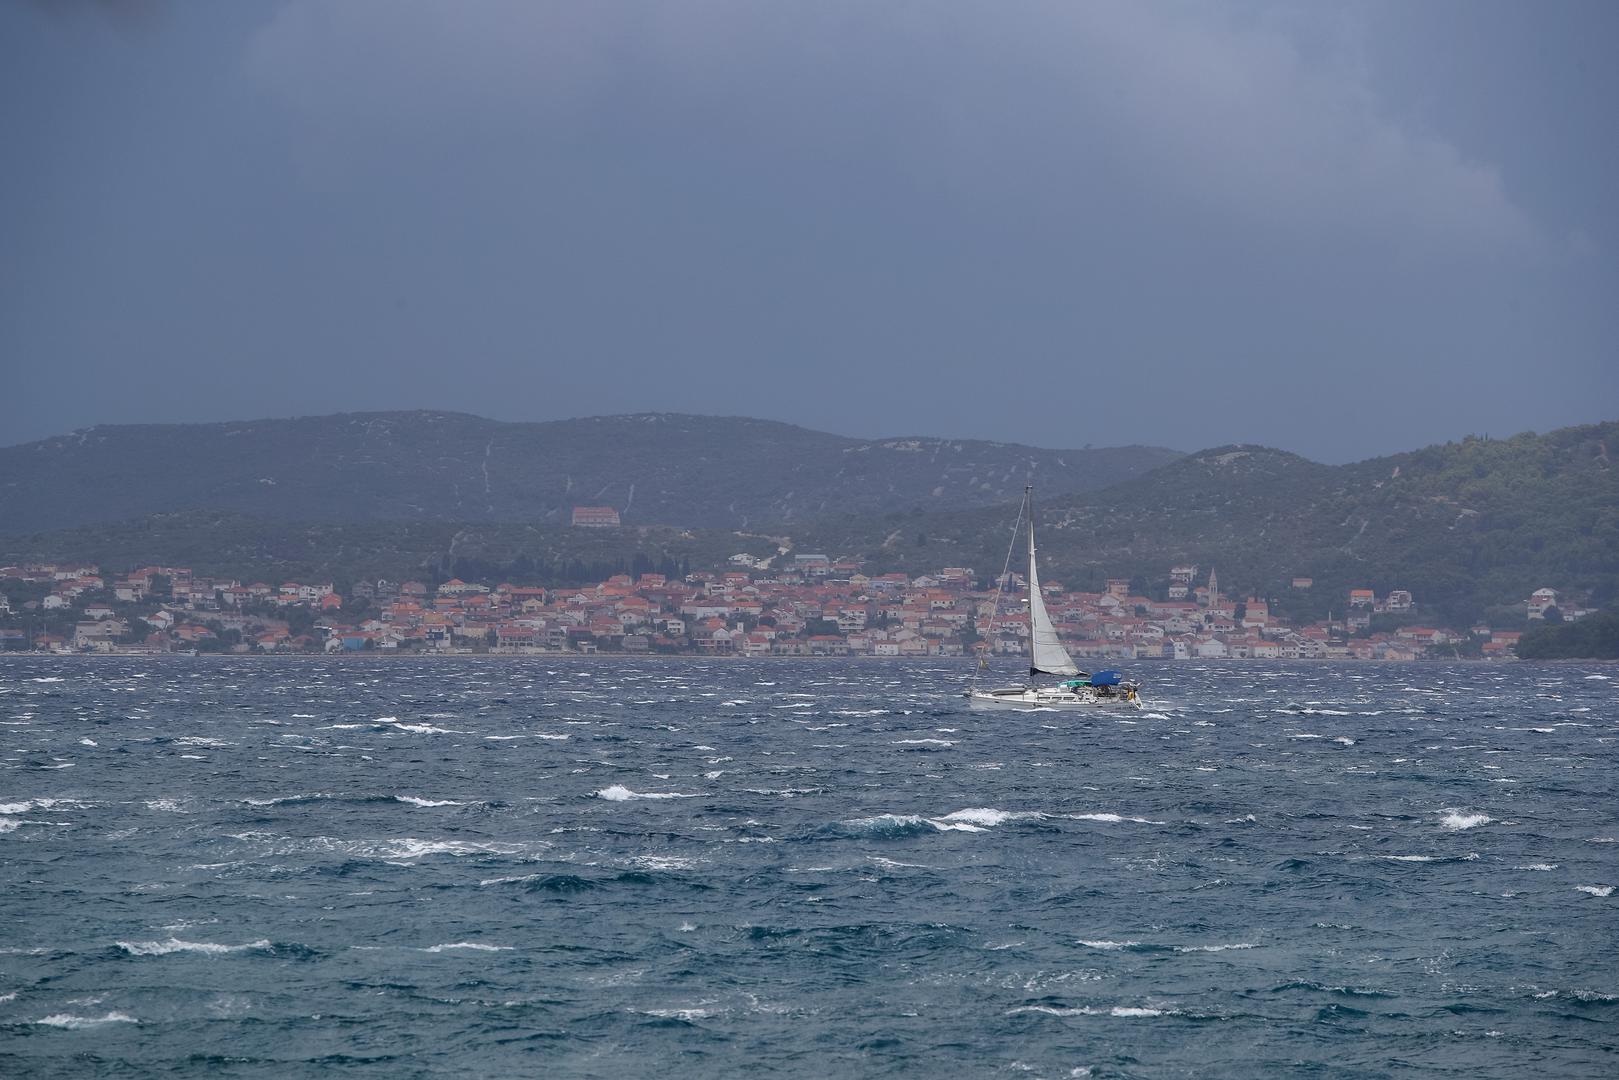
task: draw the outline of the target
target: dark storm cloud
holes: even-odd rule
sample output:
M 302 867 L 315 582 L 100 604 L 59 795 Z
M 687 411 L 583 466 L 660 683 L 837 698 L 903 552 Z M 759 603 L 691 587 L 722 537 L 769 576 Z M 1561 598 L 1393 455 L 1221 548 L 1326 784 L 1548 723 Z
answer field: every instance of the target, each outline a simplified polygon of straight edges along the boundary
M 17 139 L 44 163 L 7 187 L 33 209 L 15 224 L 28 265 L 0 340 L 32 407 L 13 418 L 30 437 L 94 419 L 193 418 L 429 405 L 525 419 L 661 408 L 771 416 L 845 432 L 975 435 L 1053 444 L 1262 441 L 1337 459 L 1453 436 L 1589 420 L 1614 412 L 1615 160 L 1600 107 L 1615 86 L 1596 43 L 1613 20 L 1601 5 L 1564 5 L 1532 19 L 1515 5 L 1011 3 L 574 3 L 352 1 L 171 10 L 162 35 L 74 59 L 83 83 L 61 110 L 74 140 L 22 122 Z
M 162 11 L 162 0 L 26 0 L 33 8 L 50 16 L 65 18 L 88 16 L 103 19 L 122 29 L 141 29 L 153 25 Z
M 1361 69 L 1338 48 L 1309 55 L 1279 27 L 1235 21 L 1211 9 L 1137 4 L 885 5 L 827 2 L 795 7 L 731 0 L 692 4 L 548 4 L 503 0 L 469 6 L 355 0 L 338 6 L 289 6 L 255 41 L 249 70 L 316 127 L 403 132 L 486 119 L 545 126 L 600 109 L 619 93 L 639 94 L 651 119 L 678 122 L 666 94 L 685 108 L 693 139 L 713 138 L 711 124 L 737 143 L 797 142 L 903 158 L 875 163 L 941 179 L 990 202 L 1016 191 L 1022 177 L 1071 182 L 1101 153 L 1130 162 L 1123 172 L 1219 210 L 1311 230 L 1379 228 L 1478 247 L 1523 247 L 1541 240 L 1534 222 L 1504 193 L 1498 173 L 1435 136 L 1407 129 L 1386 115 Z M 896 136 L 899 144 L 884 151 L 872 133 Z

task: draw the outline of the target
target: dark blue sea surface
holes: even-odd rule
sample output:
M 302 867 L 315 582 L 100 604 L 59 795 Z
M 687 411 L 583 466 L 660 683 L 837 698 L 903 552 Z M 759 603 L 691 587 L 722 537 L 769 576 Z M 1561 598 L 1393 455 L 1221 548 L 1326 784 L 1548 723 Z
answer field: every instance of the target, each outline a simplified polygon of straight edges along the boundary
M 5 658 L 0 678 L 0 1076 L 443 1076 L 1616 1077 L 1619 1069 L 1619 671 L 1611 665 L 1167 665 L 1143 667 L 1149 708 L 1132 714 L 970 713 L 960 695 L 970 668 L 941 662 L 430 659 Z

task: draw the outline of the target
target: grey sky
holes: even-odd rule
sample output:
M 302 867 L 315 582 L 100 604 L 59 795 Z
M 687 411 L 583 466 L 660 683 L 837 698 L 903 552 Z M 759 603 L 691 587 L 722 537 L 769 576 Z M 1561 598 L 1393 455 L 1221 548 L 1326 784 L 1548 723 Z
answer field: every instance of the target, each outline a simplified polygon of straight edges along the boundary
M 1618 4 L 1595 2 L 1138 3 L 761 0 L 206 3 L 39 0 L 0 7 L 0 444 L 96 423 L 214 419 L 433 406 L 517 420 L 660 409 L 763 416 L 851 434 L 933 434 L 1061 445 L 1269 443 L 1335 462 L 1481 431 L 1500 434 L 1619 416 Z

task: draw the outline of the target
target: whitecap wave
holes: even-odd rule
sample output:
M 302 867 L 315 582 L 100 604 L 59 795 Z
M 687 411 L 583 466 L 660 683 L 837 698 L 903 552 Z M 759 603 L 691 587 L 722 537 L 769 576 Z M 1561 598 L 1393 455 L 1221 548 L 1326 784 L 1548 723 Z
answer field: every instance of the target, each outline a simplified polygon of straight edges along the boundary
M 230 833 L 232 839 L 265 846 L 261 854 L 273 856 L 300 855 L 311 852 L 336 854 L 359 859 L 375 859 L 393 862 L 407 862 L 433 855 L 468 856 L 492 855 L 527 856 L 550 845 L 545 840 L 522 843 L 425 839 L 410 837 L 378 839 L 349 839 L 323 836 L 311 837 L 280 836 L 261 832 Z
M 1491 823 L 1494 819 L 1487 815 L 1480 813 L 1469 813 L 1465 811 L 1453 809 L 1448 809 L 1441 821 L 1442 827 L 1451 830 L 1465 830 Z
M 48 1015 L 36 1022 L 38 1025 L 74 1030 L 114 1023 L 140 1023 L 137 1019 L 127 1014 L 114 1011 L 99 1017 L 83 1017 L 65 1013 Z
M 1154 1018 L 1163 1016 L 1174 1011 L 1149 1007 L 1133 1006 L 1116 1006 L 1094 1007 L 1090 1006 L 1064 1007 L 1036 1005 L 1020 1007 L 1008 1011 L 1008 1015 L 1020 1013 L 1036 1013 L 1061 1017 L 1084 1016 L 1109 1016 L 1119 1018 Z
M 712 1010 L 695 1007 L 691 1008 L 655 1009 L 638 1010 L 643 1015 L 661 1019 L 676 1019 L 688 1022 L 708 1018 L 716 1014 Z
M 658 793 L 643 793 L 634 791 L 622 785 L 613 785 L 594 793 L 597 798 L 616 802 L 646 800 L 658 800 L 702 797 L 702 793 L 678 793 L 674 792 Z
M 430 953 L 441 953 L 451 951 L 477 951 L 488 952 L 513 951 L 513 947 L 491 945 L 473 942 L 456 942 L 433 945 L 419 951 Z
M 25 800 L 20 802 L 0 803 L 0 815 L 16 815 L 39 810 L 79 809 L 89 805 L 74 799 L 39 798 Z
M 983 832 L 986 828 L 966 820 L 950 821 L 917 815 L 901 815 L 892 813 L 841 821 L 840 826 L 857 834 L 884 837 L 902 836 L 930 830 L 937 831 Z
M 432 855 L 444 855 L 461 856 L 495 854 L 511 855 L 521 853 L 524 849 L 522 845 L 463 841 L 426 840 L 413 838 L 400 838 L 377 842 L 373 845 L 367 845 L 362 842 L 352 849 L 354 854 L 373 854 L 383 859 L 412 860 Z
M 626 861 L 627 865 L 638 869 L 654 871 L 681 871 L 695 869 L 696 863 L 693 859 L 676 856 L 647 855 L 630 856 Z
M 1576 890 L 1596 897 L 1606 898 L 1612 895 L 1615 889 L 1614 885 L 1582 885 L 1574 887 Z
M 990 808 L 967 808 L 949 813 L 939 820 L 956 823 L 967 823 L 987 828 L 993 827 L 1009 821 L 1039 819 L 1045 816 L 1037 812 L 1013 812 Z
M 183 952 L 207 955 L 221 955 L 252 950 L 263 950 L 271 948 L 271 941 L 264 939 L 240 945 L 229 945 L 216 943 L 187 941 L 175 938 L 170 938 L 164 941 L 117 941 L 116 946 L 132 956 L 160 956 Z
M 1022 812 L 1006 811 L 993 808 L 976 807 L 957 810 L 941 816 L 884 814 L 838 822 L 841 828 L 865 835 L 882 836 L 898 836 L 932 831 L 979 833 L 1009 822 L 1025 820 L 1037 820 L 1046 816 L 1037 812 Z
M 452 806 L 463 806 L 468 804 L 453 800 L 434 800 L 405 795 L 393 795 L 394 800 L 403 803 L 425 808 Z
M 1065 815 L 1069 819 L 1113 824 L 1124 823 L 1134 823 L 1162 825 L 1168 822 L 1108 812 L 1097 812 Z
M 1462 861 L 1477 861 L 1480 856 L 1476 853 L 1470 853 L 1463 856 L 1441 856 L 1421 854 L 1391 855 L 1375 855 L 1371 857 L 1383 861 L 1392 861 L 1410 863 L 1424 863 Z

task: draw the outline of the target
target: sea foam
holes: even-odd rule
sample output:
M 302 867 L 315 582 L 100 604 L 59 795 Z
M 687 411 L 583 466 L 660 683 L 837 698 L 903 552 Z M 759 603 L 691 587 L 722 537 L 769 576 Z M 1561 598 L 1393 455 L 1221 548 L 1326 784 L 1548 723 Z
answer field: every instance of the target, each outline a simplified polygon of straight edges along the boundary
M 116 946 L 133 956 L 160 956 L 183 952 L 207 955 L 221 955 L 251 950 L 266 950 L 271 948 L 271 941 L 264 939 L 240 945 L 231 945 L 203 942 L 193 942 L 172 938 L 163 941 L 138 942 L 117 941 Z
M 498 946 L 472 942 L 456 942 L 452 943 L 439 944 L 422 949 L 421 951 L 429 953 L 439 953 L 462 950 L 467 951 L 498 952 L 503 951 L 513 951 L 513 947 L 507 946 Z
M 82 1017 L 69 1014 L 54 1014 L 45 1017 L 35 1023 L 44 1026 L 74 1030 L 114 1023 L 139 1023 L 137 1019 L 127 1014 L 114 1011 L 99 1017 Z
M 1470 813 L 1458 810 L 1449 810 L 1441 820 L 1442 827 L 1451 830 L 1466 830 L 1490 823 L 1494 820 L 1487 815 L 1480 813 Z
M 644 800 L 657 800 L 701 797 L 700 793 L 689 794 L 672 792 L 666 793 L 644 793 L 636 792 L 622 785 L 613 785 L 595 792 L 595 796 L 604 800 L 618 802 Z

